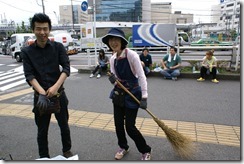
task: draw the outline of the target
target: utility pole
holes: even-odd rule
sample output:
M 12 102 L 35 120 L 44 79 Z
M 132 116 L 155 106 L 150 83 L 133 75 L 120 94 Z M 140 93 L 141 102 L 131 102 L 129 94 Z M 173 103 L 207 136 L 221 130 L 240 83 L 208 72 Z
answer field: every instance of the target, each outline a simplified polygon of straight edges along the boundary
M 97 61 L 97 50 L 96 43 L 97 45 L 96 41 L 97 43 L 96 32 L 96 5 L 95 0 L 93 0 L 93 14 L 94 18 L 93 27 L 93 33 L 94 41 L 95 55 L 95 64 Z
M 42 1 L 43 14 L 45 14 L 45 8 L 43 0 Z
M 71 4 L 72 16 L 72 30 L 74 30 L 74 18 L 73 9 L 73 5 L 72 0 L 71 0 Z

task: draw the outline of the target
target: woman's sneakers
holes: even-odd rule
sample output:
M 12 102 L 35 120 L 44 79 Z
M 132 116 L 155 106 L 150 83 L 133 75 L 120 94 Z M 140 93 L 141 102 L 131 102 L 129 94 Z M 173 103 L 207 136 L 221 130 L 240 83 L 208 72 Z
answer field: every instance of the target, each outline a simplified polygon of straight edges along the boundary
M 101 74 L 97 74 L 96 78 L 97 77 L 98 80 L 101 76 Z M 95 76 L 93 73 L 89 76 L 91 78 Z
M 205 81 L 205 79 L 201 77 L 200 78 L 196 80 L 199 82 Z M 214 83 L 218 83 L 220 82 L 216 79 L 215 79 L 210 80 Z
M 90 78 L 94 77 L 94 74 L 92 74 L 91 73 Z
M 120 149 L 116 152 L 115 157 L 115 159 L 118 160 L 122 159 L 129 151 L 129 150 L 130 149 L 126 150 L 122 148 L 118 148 Z M 147 153 L 142 154 L 141 160 L 151 160 L 151 152 L 147 152 Z
M 101 77 L 101 75 L 99 74 L 97 74 L 97 79 Z
M 146 153 L 142 154 L 141 160 L 151 160 L 151 152 L 153 151 Z
M 212 82 L 214 83 L 218 83 L 220 82 L 216 79 L 212 79 Z
M 196 80 L 199 82 L 205 81 L 205 79 L 201 77 L 200 78 Z
M 126 150 L 122 148 L 119 148 L 119 149 L 115 155 L 115 159 L 118 160 L 122 159 L 124 156 L 125 155 L 129 152 L 129 149 Z

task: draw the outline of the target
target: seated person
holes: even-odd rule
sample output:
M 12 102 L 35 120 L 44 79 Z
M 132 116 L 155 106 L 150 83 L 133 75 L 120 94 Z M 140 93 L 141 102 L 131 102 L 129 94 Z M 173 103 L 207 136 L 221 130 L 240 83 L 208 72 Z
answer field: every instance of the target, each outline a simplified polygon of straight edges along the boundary
M 213 83 L 217 83 L 220 82 L 216 79 L 217 69 L 217 61 L 215 56 L 213 56 L 213 51 L 208 51 L 207 50 L 206 55 L 203 59 L 201 68 L 200 73 L 200 78 L 196 80 L 200 82 L 205 80 L 206 74 L 212 74 L 212 81 Z
M 109 58 L 105 55 L 105 53 L 103 49 L 102 49 L 98 51 L 100 52 L 99 53 L 97 65 L 94 71 L 93 70 L 90 76 L 90 78 L 94 77 L 96 72 L 98 71 L 97 78 L 100 78 L 101 77 L 101 73 L 103 70 L 107 70 L 109 62 Z
M 176 55 L 177 49 L 178 48 L 172 47 L 170 49 L 170 54 L 168 54 L 163 58 L 161 62 L 163 70 L 160 71 L 160 73 L 165 77 L 163 78 L 167 79 L 177 80 L 177 78 L 180 74 L 181 58 L 177 53 Z
M 149 74 L 152 68 L 152 59 L 150 53 L 149 55 L 149 50 L 146 48 L 145 47 L 142 51 L 142 54 L 138 57 L 140 57 L 141 63 L 143 67 L 144 72 L 146 76 Z

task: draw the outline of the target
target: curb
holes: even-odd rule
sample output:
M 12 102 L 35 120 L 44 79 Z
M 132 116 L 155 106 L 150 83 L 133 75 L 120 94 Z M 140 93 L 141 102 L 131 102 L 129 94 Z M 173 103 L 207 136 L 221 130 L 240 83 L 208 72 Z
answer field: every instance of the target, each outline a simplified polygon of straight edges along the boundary
M 240 81 L 240 74 L 217 74 L 217 79 L 222 80 L 229 80 Z M 181 73 L 179 77 L 182 78 L 190 78 L 195 79 L 199 78 L 199 73 Z M 86 68 L 78 69 L 78 73 L 91 73 L 91 71 L 95 68 L 93 67 L 88 67 Z M 158 72 L 151 72 L 149 76 L 150 77 L 162 77 L 162 75 Z M 208 76 L 207 79 L 209 78 Z

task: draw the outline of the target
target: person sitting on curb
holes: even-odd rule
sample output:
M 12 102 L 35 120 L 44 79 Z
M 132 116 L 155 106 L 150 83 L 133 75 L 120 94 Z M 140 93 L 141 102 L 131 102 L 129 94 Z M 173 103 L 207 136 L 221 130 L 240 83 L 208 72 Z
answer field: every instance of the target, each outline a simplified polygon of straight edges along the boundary
M 94 77 L 96 72 L 98 71 L 97 78 L 100 78 L 101 76 L 101 74 L 103 70 L 107 70 L 109 62 L 109 59 L 107 55 L 106 57 L 104 50 L 102 49 L 100 49 L 99 52 L 98 60 L 96 68 L 92 72 L 90 76 L 90 78 Z
M 212 74 L 212 81 L 213 83 L 217 83 L 220 82 L 216 79 L 217 69 L 217 61 L 215 56 L 213 56 L 213 51 L 208 51 L 207 50 L 206 55 L 203 59 L 203 60 L 200 72 L 200 78 L 196 80 L 199 82 L 201 82 L 205 80 L 206 73 L 207 74 Z
M 168 54 L 163 58 L 161 62 L 163 70 L 160 71 L 160 72 L 164 77 L 166 79 L 171 79 L 175 81 L 180 74 L 181 58 L 177 53 L 176 55 L 177 49 L 178 48 L 172 47 L 170 49 L 170 54 Z
M 150 54 L 149 55 L 149 51 L 148 48 L 144 48 L 142 51 L 142 54 L 139 56 L 143 67 L 144 72 L 146 76 L 151 72 L 152 68 L 152 58 Z

